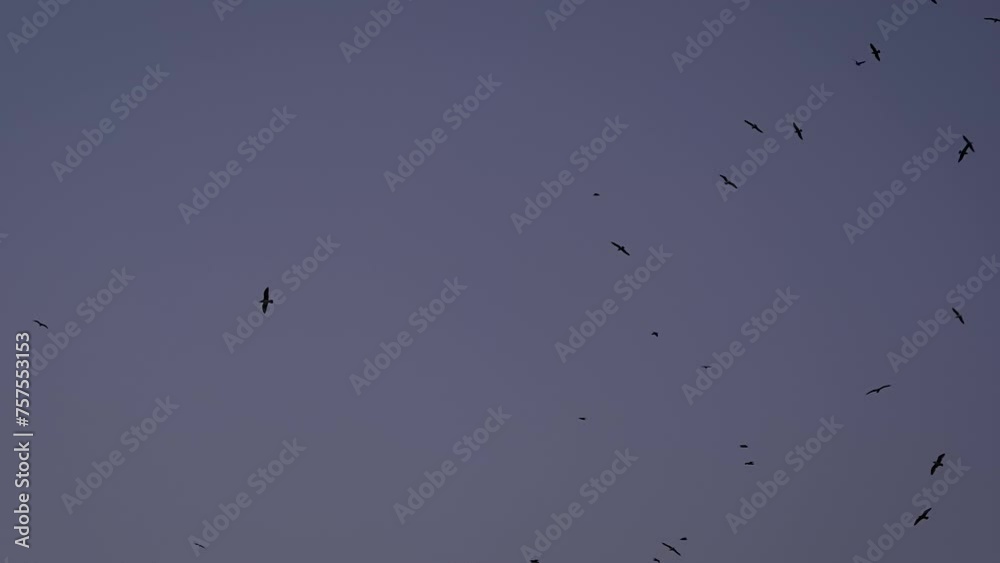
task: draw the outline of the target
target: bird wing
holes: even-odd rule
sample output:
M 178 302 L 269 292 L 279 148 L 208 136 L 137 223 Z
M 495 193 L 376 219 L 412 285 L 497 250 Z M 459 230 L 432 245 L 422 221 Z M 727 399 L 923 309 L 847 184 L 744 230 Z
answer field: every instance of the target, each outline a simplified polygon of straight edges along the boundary
M 268 300 L 269 298 L 269 287 L 266 287 L 264 291 L 264 300 Z
M 874 389 L 866 393 L 866 396 L 873 393 L 878 392 Z
M 627 254 L 625 255 L 630 256 L 630 253 L 626 250 L 623 248 L 622 250 L 624 254 Z

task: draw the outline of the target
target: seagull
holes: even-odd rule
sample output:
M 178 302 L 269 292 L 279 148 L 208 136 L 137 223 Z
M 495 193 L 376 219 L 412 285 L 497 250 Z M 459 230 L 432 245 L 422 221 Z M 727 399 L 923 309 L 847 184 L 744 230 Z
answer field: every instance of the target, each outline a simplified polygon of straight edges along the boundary
M 707 365 L 702 365 L 701 368 L 706 369 L 711 369 L 711 366 Z
M 273 300 L 269 299 L 269 287 L 266 287 L 263 294 L 263 298 L 260 302 L 262 305 L 262 313 L 266 313 L 268 304 L 273 303 Z
M 657 331 L 653 331 L 651 334 L 652 336 L 657 337 L 659 336 L 659 333 Z
M 594 198 L 595 197 L 600 196 L 600 194 L 598 193 L 593 193 Z
M 871 390 L 866 393 L 866 396 L 873 393 L 878 393 L 882 390 L 886 388 L 891 387 L 892 386 L 888 384 Z
M 960 313 L 954 308 L 952 308 L 953 313 L 954 311 L 955 316 L 963 325 L 965 324 L 964 319 Z
M 1000 18 L 986 17 L 985 20 L 990 21 L 997 23 L 1000 23 Z
M 763 134 L 763 132 L 756 123 L 751 122 L 747 120 L 744 120 L 746 124 L 747 124 L 754 130 Z
M 946 454 L 942 452 L 937 458 L 932 466 L 930 474 L 933 475 L 935 472 L 937 467 L 943 467 L 943 464 L 941 462 Z
M 197 542 L 193 542 L 194 544 L 203 549 L 207 549 L 206 547 Z
M 653 558 L 653 561 L 657 563 L 661 563 L 659 559 L 657 558 Z
M 748 448 L 748 445 L 744 444 L 740 444 L 739 448 Z
M 687 541 L 687 538 L 685 537 L 680 538 L 681 541 Z
M 669 550 L 675 553 L 679 556 L 681 556 L 681 554 L 673 547 L 668 544 L 661 542 L 663 546 L 667 547 Z
M 578 417 L 578 420 L 585 421 L 588 419 L 585 417 Z
M 755 464 L 754 463 L 753 461 L 747 461 L 749 462 L 745 462 L 745 465 L 751 466 Z
M 43 323 L 37 320 L 35 320 L 33 321 L 41 327 L 48 329 L 49 327 Z
M 968 153 L 969 147 L 967 144 L 965 147 L 964 147 L 960 150 L 958 162 L 960 163 Z
M 855 60 L 854 63 L 855 61 L 856 66 L 860 66 L 866 63 L 867 61 L 860 61 Z
M 733 187 L 734 189 L 738 189 L 738 186 L 737 186 L 730 181 L 726 176 L 722 175 L 719 176 L 724 180 L 724 185 L 729 185 Z
M 796 134 L 799 138 L 801 140 L 803 139 L 802 134 L 802 130 L 797 124 L 793 122 L 793 126 Z
M 630 255 L 624 246 L 618 244 L 612 241 L 611 244 L 615 246 L 616 247 L 618 251 L 623 253 L 627 256 L 631 256 Z
M 931 508 L 928 508 L 916 519 L 913 525 L 914 526 L 915 526 L 922 520 L 929 520 L 929 517 L 926 515 L 930 512 Z
M 881 51 L 877 49 L 874 45 L 874 44 L 870 43 L 871 52 L 872 52 L 874 56 L 877 61 L 881 61 L 880 56 Z

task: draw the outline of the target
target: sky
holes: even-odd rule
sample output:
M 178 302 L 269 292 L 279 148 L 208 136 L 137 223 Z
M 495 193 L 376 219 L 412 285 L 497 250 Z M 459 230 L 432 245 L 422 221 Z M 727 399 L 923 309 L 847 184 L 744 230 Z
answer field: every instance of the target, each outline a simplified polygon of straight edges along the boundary
M 989 374 L 1000 333 L 1000 226 L 995 219 L 999 28 L 995 2 L 806 2 L 787 0 L 488 2 L 478 0 L 330 2 L 13 2 L 0 5 L 8 46 L 2 50 L 4 206 L 0 207 L 0 323 L 15 347 L 27 340 L 32 369 L 15 362 L 15 412 L 8 460 L 9 562 L 92 561 L 504 561 L 670 561 L 669 543 L 690 563 L 808 559 L 817 563 L 931 562 L 989 558 L 998 521 L 997 379 Z M 975 146 L 959 164 L 964 134 Z M 274 302 L 259 313 L 265 286 Z M 928 506 L 930 520 L 908 526 Z M 945 467 L 928 473 L 940 453 Z

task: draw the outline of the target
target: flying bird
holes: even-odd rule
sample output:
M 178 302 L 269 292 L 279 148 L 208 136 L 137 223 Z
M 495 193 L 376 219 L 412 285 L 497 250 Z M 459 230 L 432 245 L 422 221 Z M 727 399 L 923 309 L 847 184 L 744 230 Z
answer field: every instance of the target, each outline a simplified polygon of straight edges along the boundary
M 680 538 L 681 541 L 687 541 L 687 538 L 685 537 Z
M 754 464 L 754 462 L 753 461 L 749 461 L 744 463 L 746 464 L 744 465 L 753 466 Z
M 1000 18 L 986 17 L 985 20 L 990 21 L 997 23 L 1000 23 Z
M 930 474 L 933 475 L 938 467 L 943 467 L 942 460 L 946 454 L 942 452 L 936 459 L 933 464 L 931 469 Z
M 740 444 L 739 448 L 748 448 L 748 445 L 744 444 Z
M 726 176 L 722 175 L 719 176 L 724 180 L 724 185 L 729 185 L 733 187 L 734 189 L 738 189 L 738 186 L 737 186 L 730 181 Z
M 794 131 L 801 141 L 802 139 L 803 141 L 802 133 L 802 129 L 797 125 L 798 124 L 793 122 Z
M 744 120 L 746 124 L 747 124 L 754 130 L 758 132 L 763 134 L 763 132 L 756 123 L 751 122 L 747 120 Z
M 876 48 L 873 43 L 870 43 L 871 52 L 872 52 L 874 56 L 877 61 L 881 61 L 880 56 L 881 51 Z
M 273 300 L 269 299 L 269 287 L 266 287 L 263 294 L 263 298 L 260 302 L 262 305 L 262 313 L 266 313 L 268 304 L 273 303 Z
M 623 253 L 627 256 L 631 256 L 630 255 L 624 246 L 618 244 L 612 241 L 611 244 L 615 246 L 616 247 L 618 251 Z
M 197 542 L 193 542 L 194 544 L 203 549 L 207 549 L 206 547 Z
M 594 198 L 595 197 L 600 196 L 600 194 L 598 193 L 593 193 Z
M 37 320 L 35 320 L 33 321 L 41 327 L 48 329 L 49 327 L 43 323 Z
M 578 420 L 585 421 L 588 419 L 585 417 L 578 417 Z
M 669 550 L 675 553 L 679 556 L 681 556 L 681 554 L 673 547 L 668 544 L 661 542 L 663 546 L 667 547 Z
M 965 324 L 963 316 L 954 308 L 952 308 L 953 313 L 954 313 L 956 318 L 964 325 Z
M 880 387 L 871 390 L 866 393 L 866 396 L 873 393 L 878 393 L 882 390 L 886 388 L 891 387 L 891 385 L 887 384 Z
M 915 526 L 922 520 L 929 520 L 928 514 L 932 508 L 928 508 L 920 515 L 918 517 L 914 522 L 913 526 Z
M 657 563 L 661 563 L 659 559 L 657 558 L 653 558 L 653 561 Z
M 659 333 L 657 331 L 653 331 L 651 334 L 652 336 L 657 337 L 659 336 Z
M 967 144 L 965 147 L 964 147 L 960 150 L 958 162 L 960 163 L 968 153 L 969 147 Z
M 860 66 L 866 63 L 868 61 L 859 61 L 855 60 L 854 63 L 857 65 L 855 66 Z
M 710 369 L 712 368 L 708 365 L 702 365 L 701 368 L 706 369 Z

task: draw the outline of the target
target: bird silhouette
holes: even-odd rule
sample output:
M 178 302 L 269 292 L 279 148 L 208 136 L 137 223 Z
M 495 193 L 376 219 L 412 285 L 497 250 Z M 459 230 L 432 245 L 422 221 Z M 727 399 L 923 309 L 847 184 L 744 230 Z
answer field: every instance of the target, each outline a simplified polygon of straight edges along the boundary
M 679 539 L 682 541 L 687 541 L 687 537 L 683 537 Z
M 891 387 L 891 385 L 887 384 L 880 387 L 873 389 L 869 391 L 865 394 L 866 396 L 873 393 L 878 393 L 882 390 L 886 388 Z
M 857 65 L 855 66 L 860 66 L 866 63 L 868 61 L 859 61 L 855 60 L 854 63 Z
M 880 56 L 881 51 L 876 48 L 873 43 L 870 43 L 871 52 L 872 52 L 874 56 L 877 61 L 881 61 Z
M 578 417 L 578 420 L 585 421 L 588 419 L 585 417 Z
M 35 320 L 34 321 L 35 323 L 44 328 L 46 329 L 50 328 L 45 324 L 40 322 L 41 321 Z
M 1000 18 L 986 17 L 985 20 L 990 21 L 997 23 L 1000 23 Z
M 938 3 L 937 0 L 930 0 L 932 3 L 936 5 Z
M 933 475 L 938 467 L 943 467 L 942 460 L 946 454 L 943 453 L 938 456 L 934 462 L 930 471 L 930 474 Z
M 925 520 L 929 520 L 928 514 L 931 510 L 931 508 L 928 508 L 920 515 L 918 517 L 914 522 L 913 526 L 916 526 L 920 521 Z
M 754 462 L 752 461 L 747 461 L 749 462 L 745 462 L 745 465 L 749 466 L 753 466 L 754 464 Z
M 661 542 L 663 546 L 667 547 L 669 550 L 675 553 L 679 556 L 681 556 L 681 554 L 673 547 L 666 543 Z
M 758 132 L 763 134 L 763 132 L 756 123 L 751 122 L 747 120 L 744 120 L 746 124 L 747 124 L 754 130 Z
M 594 198 L 595 197 L 600 196 L 600 194 L 598 193 L 593 193 Z
M 748 445 L 744 444 L 740 444 L 739 448 L 748 448 Z
M 793 122 L 794 131 L 801 141 L 802 139 L 803 141 L 802 133 L 802 129 L 797 125 L 798 124 Z
M 268 304 L 272 304 L 274 301 L 269 298 L 269 287 L 264 289 L 263 298 L 260 302 L 262 305 L 262 313 L 266 313 Z
M 659 559 L 654 557 L 653 560 L 653 561 L 657 563 L 661 563 Z
M 659 336 L 659 333 L 657 331 L 653 331 L 651 334 L 652 336 L 657 337 Z
M 964 325 L 965 323 L 963 316 L 954 308 L 952 308 L 953 313 L 954 313 L 956 318 L 960 321 L 960 323 Z
M 733 183 L 724 175 L 720 175 L 720 176 L 724 181 L 724 185 L 729 185 L 733 187 L 734 189 L 738 189 L 738 186 L 737 186 Z
M 961 149 L 959 153 L 959 157 L 958 161 L 960 164 L 967 154 L 969 149 L 969 145 L 967 145 Z
M 618 251 L 623 253 L 627 256 L 631 256 L 630 255 L 624 246 L 618 244 L 612 241 L 611 244 L 615 246 L 616 247 Z
M 194 544 L 203 549 L 207 549 L 206 547 L 197 542 L 193 542 Z

